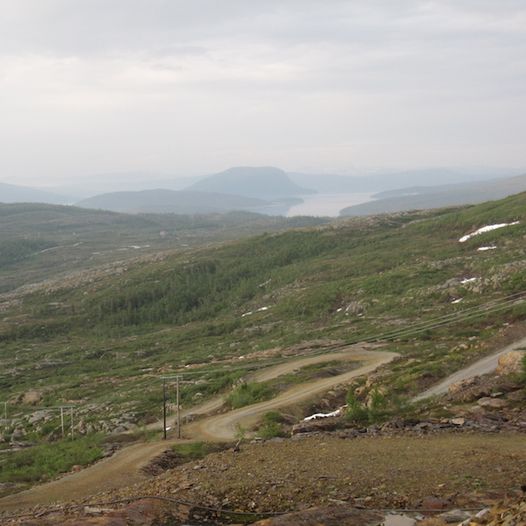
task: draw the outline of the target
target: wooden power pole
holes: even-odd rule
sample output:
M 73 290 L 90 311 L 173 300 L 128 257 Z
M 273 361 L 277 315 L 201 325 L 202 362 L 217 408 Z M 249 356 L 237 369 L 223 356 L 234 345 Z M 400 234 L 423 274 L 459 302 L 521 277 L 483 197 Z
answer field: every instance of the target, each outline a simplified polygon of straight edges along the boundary
M 180 401 L 180 376 L 176 376 L 176 397 L 177 419 L 177 436 L 180 440 L 181 436 L 181 422 Z
M 64 416 L 64 406 L 63 408 L 61 405 L 60 410 L 61 426 L 62 438 L 66 437 L 65 436 Z
M 166 403 L 167 405 L 166 394 L 166 379 L 163 379 L 163 437 L 165 441 L 167 438 L 167 421 L 166 423 L 167 415 L 167 410 Z

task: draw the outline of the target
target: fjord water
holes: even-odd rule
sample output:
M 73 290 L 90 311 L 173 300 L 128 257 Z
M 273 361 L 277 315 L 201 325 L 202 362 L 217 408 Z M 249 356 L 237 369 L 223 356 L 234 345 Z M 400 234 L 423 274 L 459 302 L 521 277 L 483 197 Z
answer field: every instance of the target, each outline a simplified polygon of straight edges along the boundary
M 373 193 L 352 193 L 330 194 L 321 193 L 310 195 L 302 196 L 303 203 L 292 206 L 287 213 L 288 217 L 303 215 L 314 216 L 322 216 L 337 217 L 343 208 L 354 205 L 371 201 Z

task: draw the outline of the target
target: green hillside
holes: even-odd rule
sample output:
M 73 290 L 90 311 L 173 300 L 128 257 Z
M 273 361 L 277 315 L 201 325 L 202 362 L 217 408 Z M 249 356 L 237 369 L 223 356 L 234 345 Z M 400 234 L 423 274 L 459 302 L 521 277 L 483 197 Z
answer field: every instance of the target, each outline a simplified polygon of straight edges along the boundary
M 100 274 L 88 282 L 62 284 L 51 290 L 26 294 L 18 303 L 5 305 L 0 328 L 2 371 L 0 378 L 0 398 L 14 401 L 26 391 L 38 387 L 43 392 L 43 403 L 50 405 L 71 401 L 91 408 L 86 419 L 99 422 L 126 411 L 139 423 L 159 418 L 160 376 L 194 364 L 249 355 L 256 352 L 312 341 L 308 348 L 320 348 L 320 340 L 357 341 L 389 333 L 392 341 L 383 348 L 400 352 L 403 356 L 385 379 L 393 400 L 408 396 L 488 350 L 488 345 L 503 334 L 504 324 L 519 325 L 525 320 L 526 307 L 507 303 L 480 316 L 481 306 L 526 290 L 526 269 L 523 240 L 526 233 L 526 193 L 495 202 L 459 209 L 350 220 L 320 227 L 259 236 L 218 246 L 177 253 L 158 261 L 138 262 L 110 275 Z M 227 387 L 244 373 L 228 365 L 223 371 L 208 373 L 184 388 L 183 400 L 186 405 Z M 461 244 L 459 238 L 485 225 L 515 221 L 521 223 L 478 235 Z M 454 324 L 435 323 L 440 316 L 450 316 Z M 479 246 L 497 246 L 494 250 L 478 251 Z M 255 357 L 242 363 L 259 362 Z
M 0 204 L 0 292 L 9 291 L 19 286 L 38 282 L 74 271 L 95 268 L 167 250 L 185 250 L 189 247 L 229 239 L 233 239 L 261 232 L 281 230 L 286 228 L 324 223 L 324 219 L 304 218 L 288 219 L 241 212 L 222 214 L 192 215 L 157 214 L 130 215 L 98 210 L 92 210 L 75 207 L 25 203 L 27 204 Z

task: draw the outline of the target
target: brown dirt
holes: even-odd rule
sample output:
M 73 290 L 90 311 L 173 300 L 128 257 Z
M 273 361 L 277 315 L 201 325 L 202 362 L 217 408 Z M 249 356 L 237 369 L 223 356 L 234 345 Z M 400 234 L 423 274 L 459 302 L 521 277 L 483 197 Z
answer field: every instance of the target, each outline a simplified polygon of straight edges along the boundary
M 108 494 L 103 498 L 126 497 L 133 495 L 169 495 L 195 502 L 239 510 L 263 511 L 294 510 L 312 506 L 325 506 L 343 501 L 373 507 L 419 507 L 423 498 L 432 495 L 450 500 L 452 504 L 459 504 L 457 495 L 482 494 L 491 489 L 492 494 L 515 490 L 525 483 L 526 463 L 526 446 L 523 434 L 444 435 L 421 438 L 411 437 L 372 438 L 347 440 L 328 437 L 275 441 L 243 445 L 238 454 L 232 450 L 210 455 L 203 460 L 185 465 L 144 483 Z
M 335 385 L 347 382 L 354 377 L 369 373 L 379 366 L 392 360 L 398 354 L 364 350 L 361 346 L 354 346 L 345 351 L 310 357 L 302 357 L 258 372 L 254 375 L 259 381 L 282 375 L 296 368 L 311 364 L 334 360 L 335 358 L 359 361 L 362 366 L 344 374 L 299 385 L 282 393 L 274 399 L 238 410 L 202 419 L 188 426 L 184 436 L 197 440 L 207 440 L 230 441 L 236 437 L 236 424 L 246 425 L 256 422 L 261 415 L 268 411 L 306 399 L 329 389 Z M 0 499 L 0 510 L 20 509 L 38 505 L 47 505 L 54 502 L 81 499 L 97 492 L 122 487 L 143 480 L 145 476 L 140 470 L 177 440 L 173 439 L 167 442 L 143 443 L 124 448 L 115 455 L 81 471 L 17 494 Z M 196 415 L 205 415 L 221 407 L 223 399 L 219 397 L 187 412 Z M 159 423 L 154 423 L 151 428 L 160 428 Z

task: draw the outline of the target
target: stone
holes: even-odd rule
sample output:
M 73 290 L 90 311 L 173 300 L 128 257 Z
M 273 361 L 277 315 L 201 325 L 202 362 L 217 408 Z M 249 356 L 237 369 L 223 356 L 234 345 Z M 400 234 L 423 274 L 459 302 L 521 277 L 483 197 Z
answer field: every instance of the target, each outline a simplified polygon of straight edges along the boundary
M 432 496 L 426 496 L 422 501 L 422 506 L 421 506 L 423 510 L 442 510 L 446 509 L 450 507 L 450 501 L 438 497 Z
M 383 526 L 412 526 L 416 525 L 416 520 L 411 517 L 404 515 L 397 514 L 393 513 L 389 513 L 384 519 Z
M 488 397 L 484 397 L 480 399 L 479 399 L 477 403 L 480 407 L 496 409 L 500 409 L 505 407 L 509 404 L 505 400 Z
M 445 522 L 449 524 L 453 523 L 457 524 L 471 517 L 470 513 L 459 509 L 455 509 L 441 514 L 438 516 Z
M 35 405 L 40 402 L 41 402 L 42 398 L 42 392 L 37 390 L 28 390 L 22 397 L 22 403 L 28 405 Z
M 463 426 L 465 423 L 465 419 L 460 417 L 458 418 L 454 418 L 450 420 L 451 423 L 456 426 Z
M 523 362 L 526 355 L 526 351 L 522 351 L 514 350 L 516 351 L 511 351 L 499 357 L 498 364 L 496 371 L 497 375 L 502 375 L 513 374 L 522 372 L 523 368 Z

